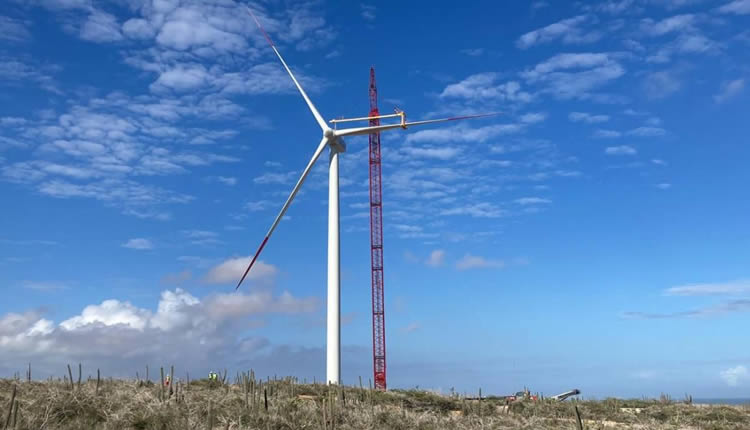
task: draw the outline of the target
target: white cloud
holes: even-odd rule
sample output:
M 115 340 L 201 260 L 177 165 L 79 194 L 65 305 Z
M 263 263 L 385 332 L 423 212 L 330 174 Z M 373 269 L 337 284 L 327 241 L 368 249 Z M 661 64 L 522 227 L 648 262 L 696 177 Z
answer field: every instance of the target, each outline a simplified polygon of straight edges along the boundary
M 433 250 L 430 255 L 426 261 L 427 266 L 436 267 L 443 265 L 445 257 L 445 250 Z
M 746 367 L 742 365 L 738 365 L 738 366 L 721 371 L 720 372 L 720 376 L 725 382 L 728 386 L 733 387 L 739 386 L 739 385 L 750 377 L 750 373 Z
M 364 4 L 360 4 L 361 11 L 361 15 L 365 20 L 370 21 L 374 21 L 376 17 L 376 8 L 374 5 L 370 5 L 366 4 L 362 3 Z
M 745 79 L 736 79 L 731 81 L 725 82 L 723 83 L 719 92 L 713 98 L 716 103 L 722 103 L 735 96 L 741 93 L 745 86 Z
M 252 212 L 267 210 L 275 204 L 268 200 L 261 200 L 259 201 L 248 202 L 245 206 L 246 209 Z
M 440 212 L 441 215 L 449 216 L 458 215 L 466 215 L 478 218 L 497 218 L 506 214 L 506 211 L 491 203 L 485 202 L 472 204 L 445 209 Z
M 11 127 L 15 127 L 22 126 L 28 123 L 28 122 L 29 121 L 24 118 L 16 117 L 0 117 L 0 125 Z
M 338 37 L 338 33 L 330 27 L 326 27 L 313 30 L 309 36 L 303 39 L 296 45 L 296 50 L 305 52 L 327 47 L 330 43 Z M 335 51 L 334 51 L 326 55 L 329 56 L 336 57 Z
M 687 53 L 699 53 L 716 50 L 718 45 L 713 41 L 705 36 L 700 34 L 690 34 L 688 35 L 682 35 L 675 41 L 675 49 L 680 52 Z
M 570 121 L 575 122 L 585 122 L 590 124 L 597 123 L 605 122 L 609 120 L 609 116 L 605 115 L 593 115 L 588 113 L 578 112 L 571 112 L 568 117 Z
M 600 66 L 612 62 L 608 53 L 562 53 L 554 56 L 543 62 L 538 64 L 532 69 L 523 73 L 523 76 L 528 79 L 536 79 L 548 74 L 556 71 L 577 68 L 588 68 Z
M 664 7 L 669 10 L 679 9 L 680 8 L 702 2 L 704 0 L 651 0 L 652 2 L 661 4 Z
M 604 152 L 608 155 L 634 155 L 637 153 L 636 149 L 631 146 L 627 145 L 622 145 L 618 146 L 607 147 Z
M 551 200 L 543 198 L 537 197 L 525 197 L 517 199 L 516 198 L 515 202 L 523 206 L 534 205 L 546 204 L 550 204 Z
M 681 89 L 682 83 L 676 72 L 667 70 L 647 74 L 643 85 L 649 98 L 658 99 L 666 97 Z
M 580 15 L 572 18 L 566 19 L 539 29 L 529 32 L 521 36 L 516 43 L 519 48 L 526 49 L 535 45 L 549 42 L 557 39 L 561 39 L 563 43 L 570 44 L 592 43 L 600 39 L 603 35 L 599 32 L 595 31 L 584 33 L 580 26 L 589 19 L 585 15 Z
M 151 241 L 147 239 L 143 238 L 133 238 L 121 245 L 122 247 L 139 250 L 144 250 L 153 249 L 153 245 Z
M 90 1 L 86 0 L 49 0 L 40 2 L 41 5 L 49 9 L 54 10 L 79 9 L 86 10 L 90 8 Z
M 131 181 L 111 180 L 104 180 L 99 182 L 82 185 L 58 179 L 38 183 L 38 191 L 42 194 L 58 198 L 91 198 L 122 207 L 125 213 L 133 215 L 140 214 L 145 218 L 163 218 L 160 212 L 152 210 L 152 206 L 157 203 L 185 203 L 192 200 L 191 196 L 175 194 L 166 190 L 139 184 Z
M 237 366 L 237 352 L 245 359 L 254 356 L 268 344 L 268 340 L 239 335 L 258 325 L 260 316 L 272 313 L 296 314 L 309 313 L 318 309 L 319 301 L 314 297 L 298 298 L 285 291 L 276 297 L 269 291 L 259 291 L 247 294 L 217 294 L 198 299 L 183 289 L 163 290 L 155 311 L 138 307 L 127 301 L 111 299 L 85 307 L 80 314 L 66 319 L 58 324 L 42 317 L 40 312 L 11 313 L 0 316 L 0 344 L 5 358 L 14 362 L 35 362 L 39 373 L 55 372 L 61 361 L 97 362 L 104 372 L 114 376 L 123 376 L 132 373 L 132 362 L 148 364 L 165 361 L 192 368 L 203 369 L 221 362 Z M 6 365 L 2 371 L 10 371 Z
M 0 15 L 0 40 L 4 40 L 14 42 L 19 42 L 31 40 L 31 35 L 27 29 L 27 24 L 22 21 L 12 19 L 12 18 Z
M 297 173 L 298 172 L 290 171 L 292 172 L 282 173 L 268 172 L 260 176 L 254 178 L 253 182 L 260 184 L 288 184 L 292 182 Z
M 501 268 L 505 267 L 505 262 L 501 260 L 497 260 L 489 259 L 483 257 L 467 254 L 456 263 L 456 268 L 460 270 L 465 270 L 481 268 Z
M 142 59 L 150 59 L 154 81 L 171 85 L 163 88 L 189 88 L 180 94 L 164 93 L 164 98 L 143 96 L 123 97 L 118 99 L 103 97 L 93 102 L 102 104 L 88 106 L 90 111 L 108 112 L 110 116 L 89 116 L 84 132 L 99 135 L 86 139 L 65 134 L 77 132 L 81 125 L 77 118 L 72 118 L 69 127 L 61 127 L 63 135 L 56 139 L 67 142 L 60 146 L 51 141 L 44 154 L 50 157 L 64 156 L 79 159 L 81 163 L 60 163 L 56 174 L 82 180 L 48 181 L 53 176 L 44 176 L 42 188 L 48 193 L 60 197 L 90 197 L 110 201 L 123 197 L 137 199 L 139 191 L 143 191 L 143 200 L 181 199 L 187 201 L 189 196 L 179 196 L 166 190 L 161 195 L 145 185 L 153 183 L 150 178 L 142 181 L 141 176 L 147 174 L 178 174 L 191 172 L 191 166 L 203 159 L 201 149 L 190 147 L 190 156 L 178 158 L 176 153 L 182 142 L 195 142 L 202 134 L 193 132 L 194 125 L 187 127 L 175 121 L 201 121 L 214 111 L 210 106 L 201 106 L 199 115 L 193 114 L 199 111 L 198 103 L 203 99 L 204 91 L 219 91 L 224 88 L 247 88 L 239 84 L 248 81 L 247 75 L 240 75 L 237 80 L 224 76 L 233 72 L 228 69 L 229 58 L 220 58 L 215 61 L 205 53 L 218 47 L 212 42 L 198 43 L 197 35 L 195 40 L 188 40 L 184 47 L 175 42 L 166 50 L 167 39 L 147 43 L 160 43 L 156 48 L 144 50 Z M 158 14 L 139 9 L 132 11 L 144 14 L 144 19 L 127 20 L 127 16 L 117 15 L 120 22 L 125 22 L 122 26 L 122 33 L 125 37 L 147 39 L 158 35 L 165 37 L 164 25 L 168 21 L 191 21 L 185 18 L 185 11 L 176 11 L 178 1 L 159 13 L 164 22 L 153 19 Z M 425 187 L 433 187 L 431 192 L 447 199 L 460 193 L 469 194 L 469 192 L 484 193 L 487 188 L 471 190 L 460 180 L 431 180 L 427 178 L 423 183 Z M 169 73 L 181 69 L 188 70 L 194 65 L 203 64 L 208 76 L 202 85 L 196 86 L 187 80 L 183 81 Z M 211 13 L 201 15 L 208 25 L 224 32 L 242 35 L 245 30 L 232 31 L 228 26 L 246 21 L 245 13 L 236 14 L 242 19 L 223 21 L 219 18 L 224 16 Z M 524 124 L 506 124 L 464 137 L 465 141 L 476 138 L 487 139 L 521 131 Z M 520 87 L 499 80 L 488 84 L 502 94 L 494 97 L 522 100 L 529 98 Z M 455 149 L 426 146 L 417 149 L 421 156 L 447 161 L 458 154 Z M 164 210 L 144 203 L 144 206 L 121 208 L 126 212 L 135 216 L 167 217 Z M 469 200 L 471 207 L 464 212 L 473 216 L 496 216 L 498 207 L 473 206 L 476 197 Z M 121 130 L 106 130 L 91 125 L 112 123 L 118 117 L 131 125 Z M 458 201 L 432 210 L 435 217 L 443 207 L 450 209 L 467 206 L 460 195 Z M 256 59 L 253 47 L 246 47 L 248 56 L 242 56 L 243 67 Z M 259 45 L 256 37 L 257 29 L 248 26 L 252 36 L 245 38 L 246 43 Z M 267 27 L 274 38 L 279 38 L 281 23 L 272 24 Z M 203 12 L 222 9 L 228 2 L 220 2 L 210 7 L 201 7 Z M 112 179 L 109 174 L 102 172 L 106 170 L 120 172 L 117 181 L 106 182 L 101 178 Z M 106 194 L 106 185 L 122 185 L 116 193 Z M 156 154 L 151 153 L 152 146 L 162 146 L 169 151 Z M 523 120 L 532 123 L 542 117 L 529 113 Z M 175 184 L 182 181 L 157 178 L 161 184 Z M 470 162 L 473 154 L 459 155 L 459 161 Z M 546 164 L 549 157 L 534 154 L 534 158 Z M 218 76 L 225 80 L 226 86 L 215 85 Z M 276 63 L 272 64 L 288 82 L 288 77 L 283 75 L 283 70 Z M 266 48 L 262 53 L 265 58 L 272 57 L 272 52 Z M 159 2 L 149 6 L 155 8 L 165 6 L 166 2 Z M 419 211 L 404 211 L 414 215 L 425 215 Z M 196 3 L 182 2 L 197 10 Z M 215 98 L 216 105 L 222 101 L 229 103 L 226 99 Z M 221 69 L 221 73 L 213 73 L 214 65 Z M 146 132 L 147 120 L 159 121 L 149 125 Z M 274 13 L 275 18 L 281 19 L 282 13 Z M 153 140 L 147 140 L 146 133 L 151 133 Z M 525 166 L 522 161 L 512 167 Z M 196 26 L 195 31 L 199 33 L 203 30 Z M 228 105 L 235 110 L 238 105 Z M 302 23 L 298 28 L 303 28 L 306 24 Z M 495 160 L 506 164 L 505 160 Z
M 120 32 L 120 26 L 115 16 L 111 14 L 98 10 L 94 10 L 88 17 L 86 21 L 81 28 L 80 35 L 81 39 L 97 42 L 110 42 L 122 40 L 123 36 Z
M 41 313 L 34 311 L 29 311 L 22 314 L 14 313 L 9 313 L 0 317 L 0 346 L 5 346 L 23 336 L 28 336 L 38 334 L 44 334 L 49 332 L 49 321 L 40 319 Z
M 211 19 L 206 19 L 205 12 L 197 4 L 178 8 L 170 14 L 168 19 L 160 29 L 156 38 L 157 44 L 180 51 L 193 50 L 200 52 L 215 52 L 224 53 L 228 52 L 241 53 L 247 50 L 247 45 L 245 40 L 241 35 L 227 31 L 222 26 L 234 25 L 238 24 L 238 17 L 243 20 L 246 15 L 241 13 L 239 9 L 233 11 L 228 8 L 215 8 L 219 12 Z M 232 17 L 230 13 L 236 13 L 237 17 Z M 228 18 L 222 22 L 218 20 L 222 18 Z
M 413 233 L 421 232 L 423 229 L 421 226 L 404 224 L 393 224 L 393 227 L 400 232 Z M 369 207 L 369 204 L 365 203 L 358 205 L 356 207 L 361 209 L 364 208 Z M 354 207 L 354 205 L 350 205 L 350 207 Z
M 657 51 L 646 57 L 646 61 L 650 63 L 669 63 L 672 59 L 673 55 L 678 53 L 685 54 L 715 54 L 719 52 L 721 48 L 720 44 L 710 39 L 695 28 L 690 27 L 684 30 L 682 29 L 674 40 L 660 46 Z
M 228 259 L 210 269 L 203 279 L 204 283 L 219 284 L 234 283 L 238 282 L 251 261 L 251 257 L 239 257 Z M 278 269 L 272 265 L 259 260 L 254 263 L 252 270 L 248 274 L 246 279 L 249 281 L 255 281 L 261 283 L 266 283 L 273 280 L 278 273 Z
M 288 12 L 290 20 L 287 34 L 279 34 L 279 37 L 289 41 L 301 39 L 308 35 L 315 30 L 319 29 L 325 25 L 325 21 L 321 16 L 314 14 L 312 10 L 308 8 L 294 8 Z
M 443 160 L 449 160 L 454 158 L 462 151 L 458 148 L 454 147 L 402 147 L 401 152 L 409 156 L 416 158 L 436 159 Z
M 413 322 L 405 326 L 400 328 L 400 331 L 404 333 L 410 333 L 415 331 L 421 328 L 422 327 L 420 323 L 418 322 Z
M 152 89 L 166 88 L 178 91 L 186 91 L 202 87 L 211 79 L 211 77 L 204 66 L 199 64 L 196 64 L 188 66 L 180 65 L 172 69 L 164 71 L 152 85 Z
M 290 293 L 286 291 L 276 298 L 271 297 L 270 293 L 265 292 L 261 292 L 244 295 L 242 294 L 224 294 L 216 296 L 206 303 L 206 309 L 208 314 L 218 318 L 235 317 L 245 315 L 249 313 L 283 313 L 290 314 L 307 313 L 312 312 L 318 308 L 320 302 L 314 297 L 303 299 L 296 298 Z
M 668 313 L 658 313 L 628 312 L 624 313 L 624 317 L 633 318 L 658 319 L 683 318 L 703 318 L 719 316 L 737 312 L 747 312 L 750 308 L 750 300 L 746 299 L 736 299 L 717 304 L 691 310 Z
M 385 177 L 383 183 L 387 189 L 386 193 L 392 198 L 404 200 L 401 208 L 406 209 L 417 201 L 434 200 L 447 197 L 456 193 L 458 184 L 467 179 L 467 171 L 450 166 L 438 167 L 424 167 L 422 161 L 416 160 L 422 167 L 410 166 L 400 168 Z M 414 208 L 408 211 L 403 210 L 393 211 L 386 209 L 386 216 L 390 217 L 396 214 L 403 220 L 413 220 L 417 217 L 423 216 L 422 211 L 426 206 L 419 208 Z M 364 191 L 363 197 L 369 196 L 368 191 Z M 362 178 L 364 187 L 367 180 Z M 388 160 L 393 160 L 393 156 L 388 156 Z
M 695 20 L 695 16 L 691 14 L 684 14 L 674 16 L 658 21 L 648 18 L 643 19 L 641 22 L 641 29 L 647 36 L 659 36 L 674 32 L 682 31 L 691 28 Z
M 625 47 L 631 51 L 635 52 L 640 53 L 644 52 L 646 49 L 642 43 L 632 39 L 626 39 L 622 41 L 622 43 Z
M 696 284 L 682 285 L 666 289 L 664 294 L 670 296 L 693 296 L 716 295 L 736 295 L 750 293 L 750 280 L 739 280 L 723 283 L 712 283 Z
M 237 184 L 237 178 L 233 177 L 218 176 L 216 179 L 220 182 L 224 184 L 229 186 L 233 186 Z
M 169 331 L 177 329 L 192 329 L 195 323 L 203 319 L 201 315 L 197 318 L 190 313 L 200 307 L 200 300 L 185 291 L 178 288 L 174 291 L 163 291 L 155 314 L 149 318 L 149 325 L 154 328 L 164 331 Z
M 547 117 L 547 114 L 542 112 L 536 112 L 524 114 L 519 118 L 522 123 L 527 124 L 532 124 L 544 121 Z
M 174 122 L 200 115 L 202 120 L 223 109 L 222 105 L 201 106 L 209 97 L 186 96 L 180 99 L 165 97 L 156 104 L 156 98 L 151 96 L 130 97 L 117 91 L 102 97 L 93 97 L 85 104 L 70 103 L 66 111 L 41 118 L 26 118 L 22 124 L 14 119 L 17 137 L 29 142 L 28 160 L 0 166 L 0 179 L 29 185 L 42 194 L 59 198 L 93 198 L 120 209 L 130 215 L 160 219 L 168 218 L 169 214 L 162 207 L 169 204 L 190 202 L 192 197 L 154 186 L 145 176 L 183 174 L 195 168 L 223 162 L 237 162 L 237 158 L 209 152 L 203 149 L 172 144 L 183 140 L 188 141 L 198 135 L 218 139 L 230 137 L 226 130 L 210 131 Z M 153 109 L 159 110 L 158 115 L 153 115 Z
M 485 50 L 484 48 L 472 48 L 468 49 L 464 49 L 460 51 L 462 53 L 466 55 L 476 57 L 480 56 L 484 54 Z
M 275 62 L 267 62 L 243 67 L 239 69 L 234 68 L 232 63 L 222 63 L 206 66 L 196 61 L 200 58 L 166 59 L 150 51 L 132 53 L 125 58 L 125 62 L 139 69 L 158 74 L 158 79 L 150 85 L 150 91 L 161 94 L 170 91 L 183 91 L 200 89 L 211 93 L 213 97 L 237 94 L 285 94 L 294 92 L 294 86 L 282 67 Z M 295 75 L 309 94 L 319 91 L 328 84 L 322 79 L 310 76 L 299 70 L 295 70 Z M 268 128 L 268 118 L 247 118 L 246 122 L 256 122 L 258 126 Z
M 599 4 L 597 7 L 597 10 L 615 15 L 624 12 L 628 10 L 632 10 L 635 6 L 635 0 L 621 0 L 617 1 L 613 0 L 608 0 L 607 2 Z
M 23 162 L 15 163 L 3 169 L 3 172 L 6 177 L 22 182 L 30 180 L 41 179 L 48 175 L 57 175 L 80 179 L 85 179 L 96 178 L 102 176 L 101 172 L 85 167 L 65 165 L 43 161 L 31 161 L 29 162 Z
M 664 129 L 656 127 L 648 127 L 642 126 L 644 127 L 639 127 L 629 131 L 625 134 L 632 136 L 641 137 L 654 137 L 663 136 L 667 133 Z
M 46 67 L 33 62 L 16 58 L 7 58 L 0 56 L 0 78 L 6 81 L 17 81 L 34 83 L 44 90 L 57 94 L 63 94 L 52 75 L 59 69 L 53 67 Z
M 500 124 L 478 127 L 473 128 L 465 124 L 460 124 L 455 126 L 436 129 L 422 130 L 409 134 L 406 138 L 406 143 L 415 143 L 424 142 L 437 143 L 460 142 L 484 142 L 498 136 L 513 134 L 521 132 L 524 128 L 524 124 Z
M 731 13 L 740 15 L 743 14 L 750 14 L 750 0 L 734 0 L 718 8 L 718 10 L 723 13 Z
M 340 57 L 342 55 L 340 51 L 338 50 L 334 50 L 326 54 L 324 58 L 327 59 L 331 59 Z
M 152 25 L 148 20 L 137 18 L 133 18 L 123 23 L 122 31 L 127 37 L 135 39 L 150 39 L 154 37 L 156 33 L 156 31 Z
M 618 131 L 614 130 L 598 129 L 600 130 L 596 130 L 593 136 L 596 138 L 617 138 L 621 137 L 622 133 Z
M 194 245 L 211 245 L 221 243 L 218 233 L 211 231 L 201 230 L 197 230 L 184 230 L 180 233 Z
M 440 94 L 440 98 L 453 98 L 469 100 L 486 100 L 516 102 L 529 102 L 532 97 L 529 93 L 522 90 L 520 84 L 516 81 L 510 81 L 502 83 L 497 83 L 502 75 L 492 72 L 478 74 L 472 75 L 457 83 L 448 85 Z
M 368 211 L 363 211 L 340 217 L 345 220 L 362 219 L 369 218 L 370 216 L 370 212 Z
M 94 324 L 106 326 L 123 325 L 136 330 L 142 331 L 148 325 L 148 320 L 151 315 L 147 310 L 137 308 L 128 302 L 121 302 L 117 300 L 111 299 L 103 301 L 100 305 L 90 305 L 83 309 L 81 315 L 66 320 L 60 323 L 60 327 L 69 331 L 79 329 L 87 325 L 94 325 Z
M 24 288 L 38 291 L 43 291 L 48 292 L 68 289 L 68 286 L 64 283 L 53 281 L 31 281 L 27 280 L 22 282 L 22 285 Z
M 625 71 L 621 64 L 614 60 L 613 55 L 606 53 L 565 53 L 556 55 L 528 70 L 520 74 L 527 82 L 545 85 L 544 92 L 549 92 L 562 99 L 578 98 L 583 99 L 592 97 L 591 91 L 608 83 L 624 75 Z

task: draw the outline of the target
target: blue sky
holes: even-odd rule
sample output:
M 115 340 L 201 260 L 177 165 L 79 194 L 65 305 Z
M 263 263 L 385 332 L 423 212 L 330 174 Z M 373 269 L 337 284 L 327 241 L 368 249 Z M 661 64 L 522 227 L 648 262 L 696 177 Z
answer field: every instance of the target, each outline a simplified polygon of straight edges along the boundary
M 693 395 L 697 397 L 742 397 L 750 384 L 750 351 L 742 334 L 750 319 L 749 229 L 747 92 L 750 4 L 748 0 L 615 0 L 559 5 L 546 2 L 474 2 L 455 10 L 455 2 L 322 3 L 273 1 L 250 3 L 326 119 L 367 114 L 368 67 L 376 66 L 381 113 L 401 107 L 412 120 L 501 110 L 502 116 L 383 135 L 386 320 L 389 386 L 506 393 L 526 387 L 548 393 L 579 387 L 586 396 Z M 230 0 L 12 1 L 0 5 L 0 189 L 4 206 L 0 220 L 0 280 L 6 300 L 0 302 L 0 371 L 8 376 L 31 361 L 41 374 L 63 372 L 65 363 L 80 361 L 114 375 L 130 376 L 145 366 L 174 365 L 198 374 L 219 367 L 324 378 L 327 163 L 318 163 L 239 295 L 233 286 L 319 141 L 319 128 L 241 4 Z M 343 364 L 344 383 L 372 375 L 366 138 L 351 138 L 341 161 Z

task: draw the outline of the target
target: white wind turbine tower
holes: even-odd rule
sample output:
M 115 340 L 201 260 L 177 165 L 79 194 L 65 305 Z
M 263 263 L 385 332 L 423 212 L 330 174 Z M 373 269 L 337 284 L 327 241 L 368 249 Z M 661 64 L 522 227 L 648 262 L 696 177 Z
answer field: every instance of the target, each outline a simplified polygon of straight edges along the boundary
M 271 226 L 237 285 L 236 290 L 242 283 L 305 180 L 315 163 L 327 146 L 330 150 L 329 163 L 328 249 L 327 290 L 327 380 L 328 384 L 338 384 L 340 380 L 340 276 L 339 203 L 339 154 L 347 149 L 342 137 L 367 134 L 400 128 L 406 129 L 408 126 L 421 125 L 488 116 L 493 114 L 475 115 L 410 122 L 406 122 L 404 113 L 399 111 L 395 114 L 372 117 L 332 120 L 332 123 L 369 120 L 373 118 L 402 118 L 399 123 L 385 125 L 339 129 L 331 129 L 326 123 L 303 89 L 252 11 L 248 7 L 247 10 L 279 59 L 299 91 L 322 130 L 323 135 L 321 141 Z

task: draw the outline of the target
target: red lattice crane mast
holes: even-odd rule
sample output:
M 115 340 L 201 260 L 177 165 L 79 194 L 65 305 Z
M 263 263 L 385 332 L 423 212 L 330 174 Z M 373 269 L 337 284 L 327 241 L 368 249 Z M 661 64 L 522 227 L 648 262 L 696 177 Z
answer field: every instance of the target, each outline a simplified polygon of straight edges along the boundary
M 370 213 L 372 289 L 373 337 L 373 354 L 374 384 L 376 389 L 386 390 L 386 357 L 385 334 L 384 299 L 383 250 L 382 201 L 380 132 L 369 134 L 369 166 L 370 188 Z M 375 117 L 379 116 L 377 104 L 377 92 L 374 69 L 371 66 L 369 92 L 370 108 L 369 117 Z M 379 118 L 373 118 L 369 120 L 369 126 L 375 126 L 380 124 Z

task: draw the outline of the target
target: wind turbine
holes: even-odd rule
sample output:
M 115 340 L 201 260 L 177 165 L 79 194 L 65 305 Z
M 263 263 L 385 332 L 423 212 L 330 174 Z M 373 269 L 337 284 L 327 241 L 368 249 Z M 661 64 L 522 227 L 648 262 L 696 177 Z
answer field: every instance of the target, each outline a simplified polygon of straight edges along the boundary
M 343 138 L 349 136 L 362 135 L 412 126 L 422 125 L 495 115 L 487 114 L 407 122 L 403 111 L 388 115 L 347 119 L 335 119 L 330 121 L 335 125 L 340 122 L 363 121 L 375 118 L 390 118 L 399 117 L 402 121 L 393 124 L 341 129 L 330 129 L 296 78 L 252 11 L 246 6 L 247 11 L 251 16 L 291 78 L 321 128 L 323 136 L 318 146 L 254 255 L 237 285 L 236 290 L 240 287 L 252 267 L 318 159 L 327 146 L 330 150 L 329 163 L 328 249 L 327 288 L 327 380 L 328 384 L 338 384 L 340 380 L 340 244 L 339 235 L 340 231 L 339 216 L 339 154 L 346 151 L 346 147 Z

